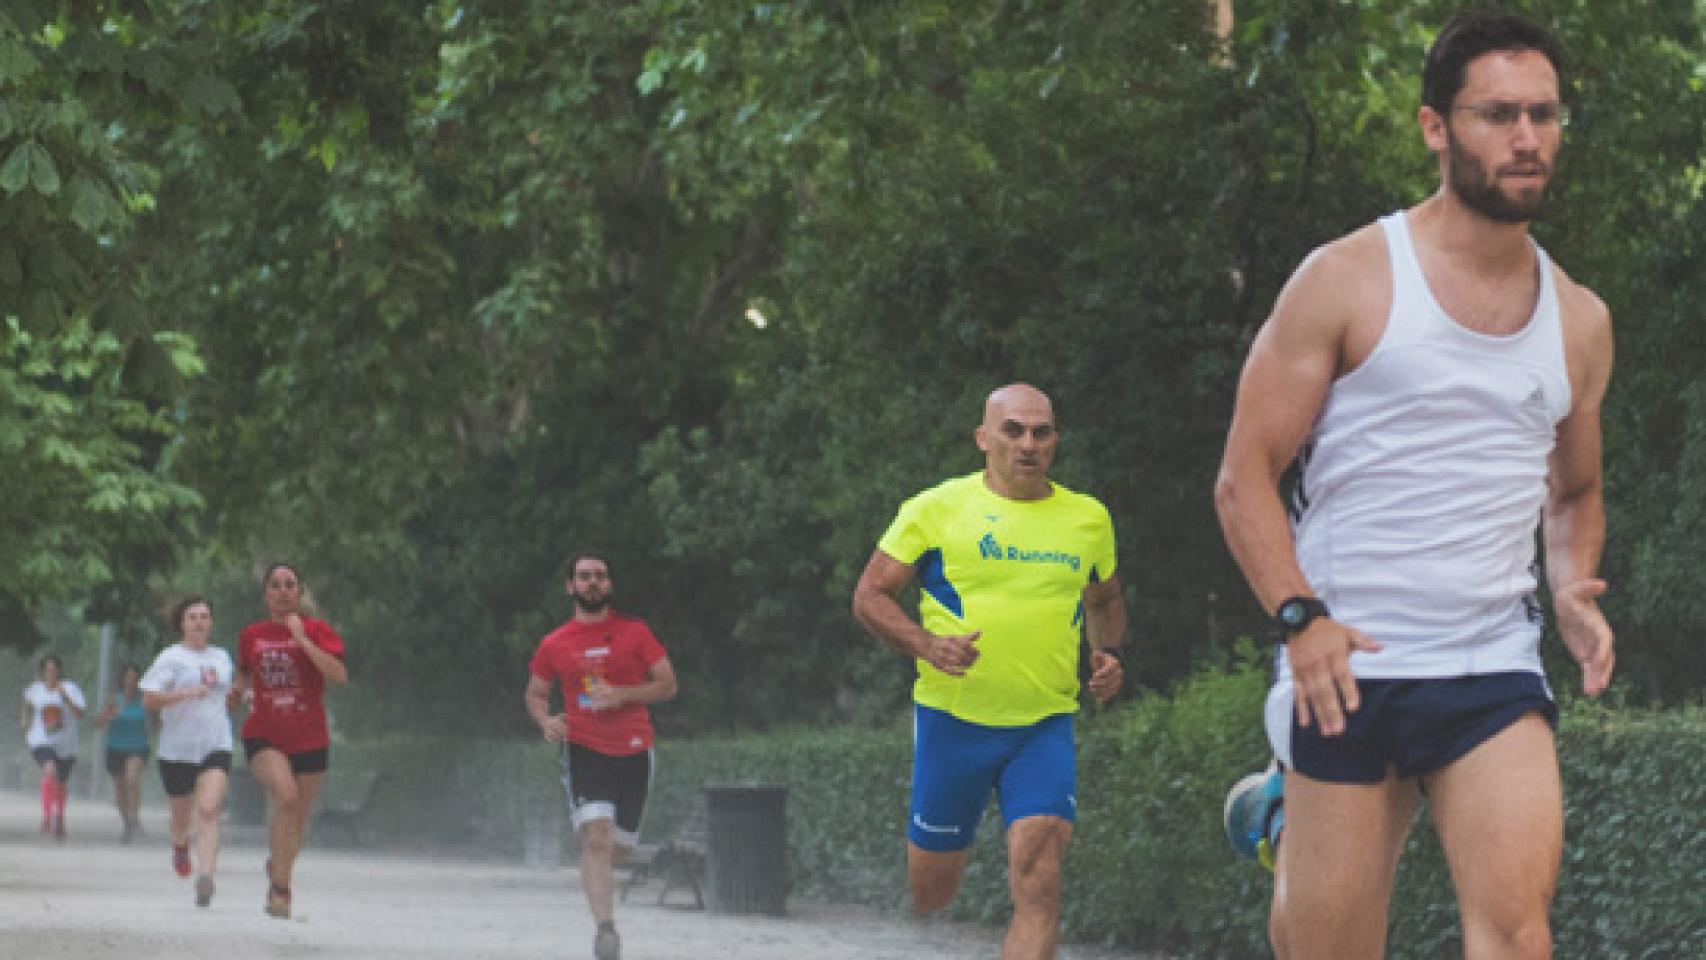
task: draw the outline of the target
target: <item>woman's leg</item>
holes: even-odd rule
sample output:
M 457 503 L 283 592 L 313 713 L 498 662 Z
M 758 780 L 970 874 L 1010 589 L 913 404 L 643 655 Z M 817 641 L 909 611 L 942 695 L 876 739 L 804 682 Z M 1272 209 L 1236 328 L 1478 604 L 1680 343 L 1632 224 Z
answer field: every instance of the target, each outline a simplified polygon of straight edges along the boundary
M 189 852 L 191 825 L 193 809 L 193 793 L 168 797 L 170 815 L 169 830 L 173 870 L 179 877 L 188 877 L 192 870 L 192 863 Z
M 289 887 L 296 860 L 304 843 L 308 819 L 325 776 L 324 772 L 294 775 L 294 780 L 298 801 L 290 811 L 291 821 L 283 835 L 284 844 L 274 843 L 272 868 L 275 881 L 285 887 Z M 283 817 L 275 817 L 274 838 L 279 837 L 277 821 Z
M 195 791 L 192 798 L 196 841 L 196 861 L 200 875 L 212 876 L 216 871 L 220 845 L 220 821 L 228 780 L 226 772 L 220 769 L 208 769 L 201 772 L 197 779 Z
M 45 834 L 51 830 L 58 801 L 57 765 L 53 759 L 39 760 L 38 765 L 41 771 L 40 796 L 42 811 L 42 830 Z
M 140 812 L 144 759 L 140 754 L 126 757 L 123 777 L 125 805 L 121 812 L 128 831 L 140 832 Z
M 253 776 L 266 792 L 269 806 L 269 847 L 268 874 L 273 883 L 288 889 L 289 875 L 287 870 L 280 872 L 285 862 L 285 850 L 290 847 L 290 836 L 293 831 L 300 799 L 295 776 L 291 772 L 288 757 L 279 750 L 270 747 L 252 755 L 248 762 Z M 292 852 L 289 861 L 295 860 Z
M 65 834 L 65 818 L 69 795 L 68 785 L 75 758 L 57 757 L 52 763 L 54 771 L 53 781 L 55 810 L 53 820 L 53 827 L 56 837 L 63 839 Z

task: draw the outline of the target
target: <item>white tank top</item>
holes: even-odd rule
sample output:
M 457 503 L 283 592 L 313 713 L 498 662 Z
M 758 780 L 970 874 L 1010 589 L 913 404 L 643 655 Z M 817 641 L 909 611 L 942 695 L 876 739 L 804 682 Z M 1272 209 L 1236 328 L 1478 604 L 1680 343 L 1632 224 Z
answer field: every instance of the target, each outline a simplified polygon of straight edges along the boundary
M 1538 649 L 1542 615 L 1536 599 L 1535 545 L 1557 425 L 1572 404 L 1557 297 L 1548 256 L 1536 245 L 1540 285 L 1536 310 L 1523 328 L 1507 337 L 1477 333 L 1456 322 L 1437 304 L 1421 271 L 1402 211 L 1381 219 L 1390 255 L 1394 299 L 1385 329 L 1367 360 L 1332 384 L 1319 417 L 1299 456 L 1302 471 L 1292 506 L 1298 558 L 1305 574 L 1337 620 L 1360 629 L 1385 647 L 1381 652 L 1352 654 L 1352 673 L 1365 678 L 1447 677 L 1516 670 L 1542 672 Z M 1290 679 L 1283 649 L 1278 664 L 1281 680 Z

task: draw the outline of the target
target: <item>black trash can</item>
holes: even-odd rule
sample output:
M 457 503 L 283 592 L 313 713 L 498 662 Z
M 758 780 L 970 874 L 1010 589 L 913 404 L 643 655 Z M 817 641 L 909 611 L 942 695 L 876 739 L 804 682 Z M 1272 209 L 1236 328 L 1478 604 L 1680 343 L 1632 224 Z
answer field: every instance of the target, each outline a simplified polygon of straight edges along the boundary
M 265 823 L 265 792 L 246 765 L 233 767 L 228 774 L 229 788 L 228 805 L 232 822 L 239 825 L 257 826 Z
M 788 881 L 785 802 L 788 788 L 777 786 L 711 786 L 703 788 L 707 819 L 707 899 L 710 910 L 721 913 L 760 913 L 778 916 L 785 914 Z

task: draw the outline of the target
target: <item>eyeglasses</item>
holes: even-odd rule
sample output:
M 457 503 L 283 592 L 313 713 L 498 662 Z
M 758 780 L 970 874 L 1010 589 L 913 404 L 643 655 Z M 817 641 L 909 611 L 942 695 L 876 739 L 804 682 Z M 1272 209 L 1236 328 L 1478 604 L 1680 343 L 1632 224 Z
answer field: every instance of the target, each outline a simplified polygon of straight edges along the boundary
M 1536 129 L 1568 126 L 1569 116 L 1563 105 L 1558 102 L 1548 102 L 1525 104 L 1508 101 L 1490 101 L 1482 103 L 1461 105 L 1453 109 L 1471 113 L 1481 122 L 1496 128 L 1513 128 L 1524 114 Z

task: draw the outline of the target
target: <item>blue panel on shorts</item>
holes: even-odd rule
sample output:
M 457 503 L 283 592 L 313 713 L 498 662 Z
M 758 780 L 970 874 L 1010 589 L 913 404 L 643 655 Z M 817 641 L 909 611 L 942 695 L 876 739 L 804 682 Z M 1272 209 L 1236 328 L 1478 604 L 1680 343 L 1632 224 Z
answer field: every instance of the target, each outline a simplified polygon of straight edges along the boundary
M 1462 677 L 1403 680 L 1358 680 L 1360 709 L 1346 714 L 1346 731 L 1338 737 L 1323 737 L 1316 726 L 1301 727 L 1293 714 L 1291 736 L 1292 768 L 1311 779 L 1335 783 L 1379 783 L 1393 768 L 1401 779 L 1426 775 L 1453 763 L 1527 714 L 1539 713 L 1555 728 L 1558 712 L 1541 675 L 1520 671 Z
M 963 850 L 971 844 L 992 790 L 997 792 L 1004 821 L 1009 825 L 1023 817 L 1045 815 L 1075 820 L 1075 756 L 1072 715 L 1054 715 L 1027 727 L 992 727 L 965 721 L 930 707 L 915 704 L 915 748 L 908 839 L 920 849 L 941 852 Z

